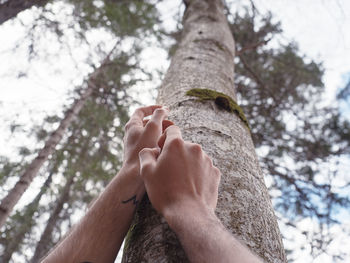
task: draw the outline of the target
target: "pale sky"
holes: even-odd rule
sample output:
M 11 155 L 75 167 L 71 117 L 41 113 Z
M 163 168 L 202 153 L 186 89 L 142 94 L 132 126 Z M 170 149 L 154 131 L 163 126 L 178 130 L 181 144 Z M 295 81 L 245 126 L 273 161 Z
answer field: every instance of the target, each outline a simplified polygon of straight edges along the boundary
M 23 28 L 17 20 L 0 26 L 0 116 L 2 122 L 0 129 L 0 155 L 15 156 L 15 148 L 23 145 L 33 147 L 33 139 L 26 137 L 13 137 L 9 132 L 8 126 L 13 120 L 29 126 L 33 123 L 41 124 L 47 113 L 62 114 L 62 105 L 68 105 L 72 102 L 69 93 L 73 88 L 72 84 L 79 85 L 83 76 L 82 72 L 88 72 L 89 68 L 82 62 L 86 57 L 86 51 L 83 47 L 77 46 L 73 48 L 74 58 L 79 62 L 75 66 L 67 52 L 63 52 L 59 59 L 42 59 L 38 61 L 29 63 L 26 59 L 24 48 L 20 48 L 16 54 L 8 52 L 23 36 Z M 334 100 L 335 92 L 345 84 L 345 76 L 350 74 L 350 0 L 296 0 L 292 1 L 282 0 L 255 0 L 256 7 L 261 11 L 271 10 L 278 21 L 282 21 L 283 35 L 286 40 L 293 40 L 297 42 L 302 52 L 311 58 L 324 63 L 325 71 L 324 81 L 326 85 L 327 93 L 325 97 L 330 101 Z M 156 64 L 166 68 L 168 64 L 165 51 L 151 47 L 144 55 L 144 67 L 151 67 Z M 165 20 L 179 11 L 179 0 L 169 1 L 162 5 Z M 58 46 L 48 38 L 42 45 L 46 46 L 49 53 L 57 52 Z M 30 23 L 32 17 L 30 11 L 25 11 L 18 17 L 26 23 Z M 300 256 L 297 262 L 311 262 L 308 251 L 300 252 Z M 330 263 L 334 261 L 326 257 L 320 257 L 315 263 Z M 20 70 L 25 71 L 29 69 L 28 75 L 19 79 L 15 77 Z M 338 241 L 334 246 L 340 245 L 350 247 L 349 243 L 342 243 Z M 243 0 L 233 0 L 228 2 L 239 5 Z M 302 227 L 309 227 L 312 223 L 304 221 Z M 294 233 L 301 242 L 303 237 Z M 153 84 L 149 83 L 147 88 L 151 89 Z M 347 261 L 350 262 L 350 255 L 348 255 Z M 109 37 L 105 34 L 101 33 L 105 38 Z M 341 232 L 339 232 L 339 240 L 341 240 Z
M 275 14 L 276 18 L 282 21 L 282 27 L 284 30 L 284 35 L 289 39 L 295 40 L 299 45 L 300 49 L 308 56 L 318 61 L 323 62 L 326 70 L 324 79 L 328 93 L 334 96 L 334 91 L 344 85 L 344 75 L 350 73 L 350 30 L 350 1 L 346 0 L 296 0 L 290 1 L 286 0 L 272 1 L 255 0 L 257 6 L 271 11 Z

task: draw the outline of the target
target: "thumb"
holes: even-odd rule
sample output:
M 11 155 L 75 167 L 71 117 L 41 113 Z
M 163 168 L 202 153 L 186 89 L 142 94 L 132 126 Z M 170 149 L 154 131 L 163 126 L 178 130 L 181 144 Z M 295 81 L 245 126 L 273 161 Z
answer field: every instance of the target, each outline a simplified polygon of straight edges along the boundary
M 155 167 L 157 159 L 160 153 L 160 152 L 159 148 L 143 148 L 139 153 L 140 169 L 140 173 L 141 177 L 143 177 L 147 176 L 152 173 Z

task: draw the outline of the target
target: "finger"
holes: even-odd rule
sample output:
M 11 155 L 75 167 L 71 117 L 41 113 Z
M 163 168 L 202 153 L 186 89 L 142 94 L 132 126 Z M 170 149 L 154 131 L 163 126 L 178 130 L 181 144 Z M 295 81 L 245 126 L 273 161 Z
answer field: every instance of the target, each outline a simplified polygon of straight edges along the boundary
M 147 120 L 143 120 L 143 126 L 145 126 L 149 121 L 149 119 L 145 119 Z
M 160 148 L 160 149 L 164 149 L 163 148 L 166 136 L 165 132 L 164 131 L 160 137 L 159 136 L 158 142 L 159 143 L 157 143 Z
M 215 165 L 213 168 L 214 174 L 220 178 L 221 176 L 221 172 Z
M 162 132 L 164 132 L 164 130 L 168 127 L 172 125 L 174 125 L 174 123 L 172 121 L 168 120 L 163 120 L 162 127 Z M 151 120 L 147 119 L 145 120 L 143 120 L 143 126 L 144 126 Z
M 166 131 L 164 130 L 166 129 L 170 126 L 174 125 L 174 123 L 172 121 L 168 120 L 164 120 L 162 124 L 162 132 Z
M 194 143 L 188 142 L 187 144 L 189 147 L 190 151 L 194 154 L 200 155 L 204 154 L 205 156 L 205 154 L 202 150 L 202 149 L 201 145 L 200 145 L 196 143 Z
M 163 129 L 162 134 L 158 140 L 158 146 L 162 149 L 164 144 L 166 135 L 165 132 L 166 129 L 171 126 L 175 124 L 172 121 L 168 120 L 164 120 L 163 123 L 163 127 L 162 127 Z
M 153 170 L 156 164 L 156 161 L 159 155 L 159 149 L 157 148 L 144 148 L 139 152 L 140 170 L 141 177 L 144 177 L 152 173 Z
M 129 126 L 132 125 L 144 126 L 143 125 L 143 118 L 147 116 L 152 115 L 155 110 L 162 107 L 161 105 L 150 105 L 152 106 L 141 107 L 136 109 L 135 111 L 131 116 L 129 122 Z
M 162 130 L 162 124 L 165 119 L 168 115 L 169 111 L 167 108 L 163 107 L 161 108 L 157 108 L 153 113 L 149 122 L 146 124 L 145 128 L 146 130 L 144 131 L 154 134 L 160 134 L 160 133 Z
M 168 127 L 160 137 L 158 141 L 158 145 L 162 150 L 164 146 L 165 145 L 172 140 L 177 138 L 178 139 L 182 139 L 182 137 L 181 132 L 179 127 L 175 125 L 172 125 Z

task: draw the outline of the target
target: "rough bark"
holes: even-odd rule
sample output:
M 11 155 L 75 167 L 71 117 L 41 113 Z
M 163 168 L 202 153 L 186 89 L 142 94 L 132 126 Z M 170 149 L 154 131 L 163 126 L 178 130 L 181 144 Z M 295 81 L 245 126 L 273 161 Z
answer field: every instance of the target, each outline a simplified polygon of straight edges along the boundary
M 35 263 L 40 262 L 40 259 L 44 257 L 51 248 L 52 240 L 52 233 L 56 225 L 59 218 L 59 215 L 62 210 L 64 205 L 69 199 L 70 193 L 69 195 L 74 180 L 74 176 L 70 176 L 61 192 L 59 199 L 56 202 L 55 207 L 52 212 L 44 230 L 38 243 L 37 244 L 34 254 L 31 260 L 30 259 L 30 263 Z
M 52 180 L 53 173 L 50 173 L 43 186 L 40 191 L 31 203 L 25 208 L 24 217 L 25 222 L 23 222 L 14 230 L 16 231 L 12 238 L 7 240 L 8 244 L 5 244 L 4 254 L 0 258 L 0 262 L 9 262 L 14 252 L 18 251 L 27 232 L 28 234 L 35 223 L 35 217 L 33 217 L 38 208 L 40 201 L 42 197 L 46 192 L 50 185 Z
M 218 107 L 213 101 L 201 101 L 197 98 L 186 96 L 186 92 L 194 88 L 209 89 L 224 93 L 232 98 L 236 99 L 233 80 L 234 68 L 233 62 L 235 46 L 220 0 L 193 0 L 185 1 L 186 9 L 183 20 L 184 29 L 182 39 L 159 91 L 158 102 L 170 107 L 171 111 L 170 117 L 182 130 L 184 139 L 201 144 L 203 148 L 212 158 L 214 163 L 222 171 L 222 177 L 219 189 L 219 196 L 217 214 L 227 228 L 266 262 L 286 262 L 285 254 L 277 222 L 255 151 L 249 130 L 243 121 L 235 114 Z M 140 204 L 125 243 L 123 262 L 187 262 L 186 257 L 175 235 L 169 228 L 164 219 L 153 210 L 146 197 Z
M 44 6 L 47 2 L 48 4 L 49 0 L 8 0 L 0 5 L 0 24 L 4 23 L 5 22 L 10 19 L 14 18 L 19 13 L 34 6 Z

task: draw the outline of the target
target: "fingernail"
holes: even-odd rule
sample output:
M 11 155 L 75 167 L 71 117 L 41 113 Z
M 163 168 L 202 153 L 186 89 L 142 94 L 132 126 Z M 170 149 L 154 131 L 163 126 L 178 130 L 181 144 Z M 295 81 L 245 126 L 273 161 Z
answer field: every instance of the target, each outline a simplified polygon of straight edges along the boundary
M 170 110 L 168 106 L 163 105 L 162 108 L 163 109 L 169 112 L 170 112 Z

